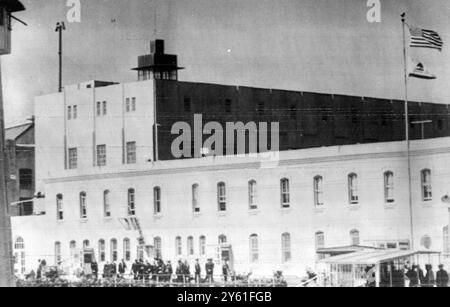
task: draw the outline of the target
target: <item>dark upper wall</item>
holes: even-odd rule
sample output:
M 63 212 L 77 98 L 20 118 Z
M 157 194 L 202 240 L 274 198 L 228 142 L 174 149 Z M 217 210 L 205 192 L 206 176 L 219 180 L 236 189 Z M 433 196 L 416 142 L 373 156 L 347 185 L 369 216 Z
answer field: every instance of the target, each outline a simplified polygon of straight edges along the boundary
M 370 98 L 264 89 L 255 88 L 156 80 L 156 85 L 158 134 L 159 144 L 159 159 L 164 160 L 174 159 L 171 153 L 171 143 L 177 136 L 170 135 L 172 126 L 177 121 L 189 122 L 193 127 L 193 114 L 203 114 L 203 123 L 216 120 L 225 127 L 225 122 L 280 122 L 280 149 L 284 150 L 363 143 L 387 142 L 404 140 L 405 131 L 404 120 L 404 102 Z M 432 138 L 450 136 L 450 106 L 437 104 L 410 102 L 411 121 L 424 120 L 433 120 L 432 124 L 425 125 L 425 138 Z M 411 125 L 411 139 L 420 139 L 422 134 L 420 125 Z M 185 107 L 186 99 L 190 99 L 191 109 Z M 227 109 L 227 100 L 231 102 L 231 108 Z

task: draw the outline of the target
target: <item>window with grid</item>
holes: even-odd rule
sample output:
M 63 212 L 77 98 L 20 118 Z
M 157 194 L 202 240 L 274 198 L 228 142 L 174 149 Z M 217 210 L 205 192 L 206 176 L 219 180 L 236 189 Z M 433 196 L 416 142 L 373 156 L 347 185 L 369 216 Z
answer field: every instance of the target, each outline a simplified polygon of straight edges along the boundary
M 71 148 L 67 151 L 69 151 L 69 169 L 76 169 L 78 166 L 78 161 L 77 148 Z
M 126 146 L 127 148 L 127 164 L 135 164 L 137 160 L 136 155 L 136 142 L 128 142 Z
M 259 260 L 259 248 L 258 235 L 254 234 L 250 236 L 250 262 L 253 263 L 257 263 Z
M 389 203 L 393 203 L 395 202 L 394 189 L 394 173 L 390 171 L 386 172 L 385 172 L 384 176 L 385 188 L 385 202 L 389 204 Z
M 189 238 L 188 236 L 187 243 L 188 255 L 191 256 L 193 256 L 195 252 L 194 249 L 194 239 L 191 235 Z
M 226 189 L 226 185 L 224 182 L 220 182 L 217 186 L 218 202 L 218 208 L 219 212 L 226 212 L 227 210 L 227 202 Z
M 154 244 L 155 254 L 158 259 L 162 259 L 162 239 L 160 237 L 156 237 L 155 239 L 154 237 Z
M 97 165 L 98 167 L 102 167 L 106 166 L 107 162 L 107 156 L 106 149 L 106 145 L 98 145 L 97 148 Z
M 98 250 L 99 256 L 99 261 L 101 262 L 105 262 L 106 260 L 106 247 L 105 240 L 99 240 Z
M 324 205 L 323 194 L 324 196 L 323 185 L 323 177 L 321 176 L 316 176 L 314 179 L 314 198 L 315 206 L 317 207 L 321 207 Z
M 103 195 L 103 199 L 104 217 L 111 217 L 111 213 L 110 196 L 110 192 L 109 190 L 105 190 Z
M 63 196 L 62 194 L 58 194 L 56 198 L 57 219 L 58 221 L 62 221 L 64 219 L 63 202 Z
M 87 195 L 85 192 L 81 192 L 80 195 L 79 201 L 80 209 L 80 218 L 83 219 L 87 219 Z
M 116 262 L 118 259 L 118 244 L 116 239 L 112 239 L 110 244 L 111 244 L 111 262 Z
M 359 246 L 360 244 L 360 232 L 357 230 L 353 230 L 350 232 L 351 242 L 353 246 Z
M 123 241 L 123 259 L 128 262 L 131 261 L 131 244 L 130 239 L 126 238 Z
M 181 256 L 182 254 L 182 241 L 181 237 L 177 237 L 175 241 L 175 246 L 176 254 L 177 256 Z
M 20 190 L 30 190 L 32 189 L 33 181 L 33 170 L 31 169 L 20 169 L 19 172 L 19 186 Z
M 325 236 L 323 232 L 322 231 L 318 231 L 320 232 L 317 232 L 315 238 L 316 236 L 316 250 L 319 250 L 325 248 Z
M 290 208 L 290 184 L 288 179 L 286 178 L 285 178 L 280 181 L 281 193 L 281 207 L 284 208 Z
M 128 210 L 128 216 L 135 216 L 136 214 L 135 197 L 135 190 L 131 188 L 128 191 L 128 202 L 127 206 Z
M 252 210 L 256 210 L 258 209 L 257 192 L 257 183 L 255 180 L 251 180 L 248 184 L 249 203 L 249 209 Z
M 358 185 L 358 176 L 355 174 L 353 173 L 348 176 L 348 187 L 349 199 L 349 203 L 353 205 L 355 204 L 359 204 Z
M 199 199 L 199 186 L 198 184 L 194 184 L 192 187 L 192 200 L 193 212 L 196 213 L 200 213 L 201 211 Z
M 289 233 L 284 233 L 282 236 L 282 262 L 285 263 L 290 262 L 292 258 L 291 249 L 291 237 Z
M 154 214 L 157 215 L 161 214 L 162 213 L 161 200 L 161 188 L 159 187 L 155 187 L 154 190 Z
M 421 175 L 422 195 L 423 201 L 432 201 L 433 197 L 432 189 L 431 170 L 427 169 L 423 170 L 422 169 Z

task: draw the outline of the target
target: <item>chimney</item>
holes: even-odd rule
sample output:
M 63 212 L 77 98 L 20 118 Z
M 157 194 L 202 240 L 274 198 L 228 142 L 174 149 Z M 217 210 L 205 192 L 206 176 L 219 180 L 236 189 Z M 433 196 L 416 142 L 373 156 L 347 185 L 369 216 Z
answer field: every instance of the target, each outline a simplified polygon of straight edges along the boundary
M 164 49 L 164 40 L 156 39 L 158 40 L 151 41 L 150 46 L 150 53 L 153 54 L 164 54 L 165 50 Z

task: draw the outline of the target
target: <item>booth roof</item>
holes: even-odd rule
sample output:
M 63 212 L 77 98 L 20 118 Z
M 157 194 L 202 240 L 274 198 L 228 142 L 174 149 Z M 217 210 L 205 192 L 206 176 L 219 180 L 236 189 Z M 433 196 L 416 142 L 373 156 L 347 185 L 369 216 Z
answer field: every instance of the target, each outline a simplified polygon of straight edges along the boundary
M 430 252 L 405 251 L 391 250 L 393 251 L 383 250 L 370 251 L 366 250 L 349 254 L 328 258 L 320 261 L 320 263 L 332 264 L 349 265 L 374 265 L 389 262 L 401 258 L 413 256 L 419 254 L 441 254 L 438 252 Z

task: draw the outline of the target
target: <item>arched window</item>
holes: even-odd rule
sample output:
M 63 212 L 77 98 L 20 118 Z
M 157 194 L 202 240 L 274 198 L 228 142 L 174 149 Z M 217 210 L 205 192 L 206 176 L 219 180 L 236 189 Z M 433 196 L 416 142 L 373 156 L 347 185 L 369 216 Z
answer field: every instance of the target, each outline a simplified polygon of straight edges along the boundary
M 325 236 L 323 232 L 322 231 L 318 231 L 315 236 L 316 240 L 316 250 L 319 250 L 325 248 Z
M 90 246 L 90 241 L 89 240 L 85 240 L 84 242 L 83 240 L 83 249 L 89 248 Z
M 349 199 L 349 203 L 352 204 L 350 205 L 359 204 L 358 184 L 358 178 L 357 174 L 353 173 L 348 175 L 348 187 Z
M 324 205 L 323 196 L 324 192 L 323 191 L 323 177 L 319 176 L 316 176 L 314 179 L 314 199 L 315 205 L 316 207 L 320 207 Z
M 250 262 L 253 263 L 257 263 L 259 260 L 259 246 L 258 235 L 254 234 L 253 233 L 250 237 Z
M 76 241 L 72 240 L 69 245 L 70 260 L 72 265 L 72 266 L 76 267 L 79 266 L 80 262 L 79 255 L 77 251 L 77 245 Z
M 227 200 L 226 189 L 226 185 L 224 182 L 220 182 L 217 186 L 218 204 L 218 211 L 221 212 L 226 212 L 227 210 Z
M 59 242 L 55 242 L 54 250 L 55 254 L 55 265 L 58 266 L 62 263 L 61 245 L 61 243 Z
M 199 239 L 199 252 L 200 256 L 205 256 L 206 254 L 206 238 L 205 236 L 201 236 Z
M 201 211 L 199 199 L 199 186 L 198 184 L 194 184 L 192 187 L 192 200 L 193 212 L 196 213 L 200 213 Z
M 106 260 L 106 251 L 105 240 L 101 239 L 100 241 L 99 239 L 98 249 L 99 257 L 99 262 L 105 262 Z
M 384 184 L 385 198 L 385 202 L 388 204 L 394 203 L 395 202 L 394 189 L 394 173 L 390 171 L 388 171 L 384 173 Z
M 258 208 L 257 187 L 257 183 L 255 180 L 251 180 L 248 184 L 249 203 L 249 209 L 252 210 L 257 210 Z
M 162 213 L 161 196 L 161 188 L 159 187 L 155 187 L 154 190 L 154 215 L 159 215 Z
M 111 262 L 117 262 L 118 258 L 118 244 L 116 239 L 112 239 L 110 243 L 111 244 L 110 249 L 111 247 Z
M 63 196 L 62 194 L 58 194 L 56 197 L 56 206 L 57 216 L 57 220 L 60 221 L 64 220 L 63 202 Z
M 135 216 L 136 214 L 135 197 L 135 190 L 132 188 L 131 187 L 128 191 L 128 206 L 127 204 L 128 210 L 128 216 Z
M 81 192 L 79 197 L 80 209 L 80 218 L 83 219 L 87 219 L 87 196 L 86 192 Z
M 428 250 L 431 249 L 432 245 L 432 238 L 430 236 L 426 235 L 422 237 L 421 242 L 421 246 Z
M 130 239 L 126 238 L 123 241 L 123 259 L 128 262 L 131 261 L 131 244 Z
M 447 226 L 443 228 L 443 246 L 444 256 L 450 256 L 450 242 L 449 227 Z
M 425 169 L 421 171 L 421 177 L 422 195 L 423 201 L 432 201 L 433 198 L 432 187 L 431 170 L 427 169 Z
M 103 194 L 103 201 L 104 217 L 111 217 L 111 213 L 110 196 L 110 192 L 109 190 L 105 190 Z
M 357 230 L 353 230 L 350 232 L 351 242 L 353 246 L 359 246 L 360 244 L 360 232 Z
M 227 242 L 227 237 L 224 235 L 220 235 L 218 241 L 219 241 L 219 245 L 226 244 Z
M 282 178 L 280 182 L 281 194 L 281 207 L 284 208 L 290 208 L 290 184 L 289 179 L 285 178 L 283 180 Z
M 183 255 L 182 254 L 182 241 L 181 237 L 176 237 L 175 244 L 176 255 L 179 256 Z
M 193 256 L 195 252 L 194 249 L 194 238 L 191 236 L 190 235 L 187 239 L 187 244 L 188 254 L 189 256 Z
M 158 259 L 162 259 L 162 239 L 159 237 L 155 237 L 154 240 L 154 247 L 156 256 Z
M 291 249 L 291 236 L 289 233 L 285 233 L 283 234 L 282 235 L 282 262 L 285 263 L 290 262 L 292 258 Z

